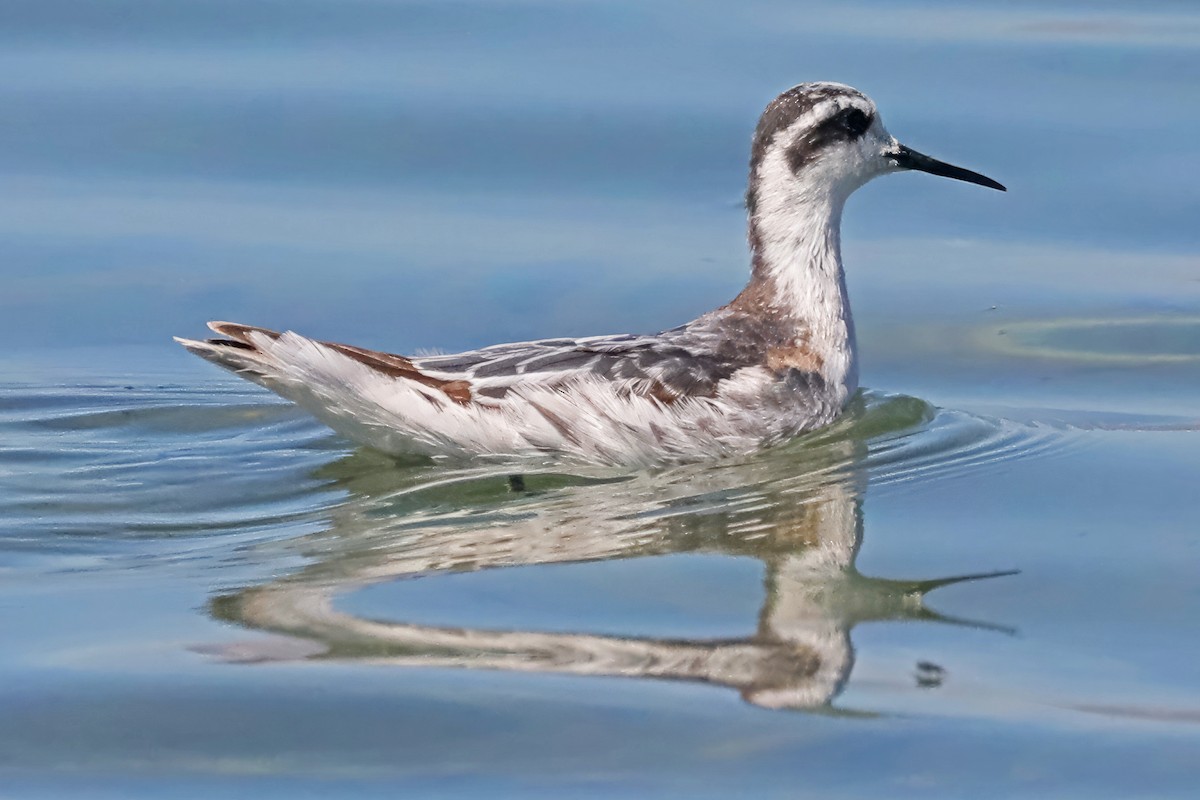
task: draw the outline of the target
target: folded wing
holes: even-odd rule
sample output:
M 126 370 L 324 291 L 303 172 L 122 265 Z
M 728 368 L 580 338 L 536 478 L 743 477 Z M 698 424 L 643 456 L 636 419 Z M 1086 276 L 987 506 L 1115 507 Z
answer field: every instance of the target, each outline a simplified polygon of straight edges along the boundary
M 734 377 L 754 365 L 750 359 L 709 346 L 712 339 L 704 330 L 681 328 L 651 337 L 626 335 L 505 344 L 452 355 L 403 356 L 234 323 L 214 322 L 209 326 L 222 337 L 202 341 L 178 340 L 192 351 L 301 405 L 331 427 L 355 440 L 386 452 L 468 456 L 487 455 L 509 456 L 554 451 L 592 461 L 659 461 L 694 448 L 696 435 L 711 441 L 716 452 L 749 446 L 740 433 L 730 428 L 736 421 L 722 395 L 739 382 Z

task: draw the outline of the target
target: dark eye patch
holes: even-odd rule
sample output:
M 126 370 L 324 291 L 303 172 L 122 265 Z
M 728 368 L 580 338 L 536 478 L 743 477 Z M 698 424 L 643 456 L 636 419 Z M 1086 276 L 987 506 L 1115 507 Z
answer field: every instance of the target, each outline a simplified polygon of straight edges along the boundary
M 857 138 L 861 136 L 870 128 L 871 118 L 859 108 L 851 107 L 841 111 L 830 120 L 853 138 Z
M 852 141 L 861 137 L 870 127 L 873 121 L 872 116 L 855 107 L 850 107 L 841 110 L 815 127 L 803 133 L 792 142 L 786 151 L 789 164 L 793 172 L 798 172 L 815 158 L 825 148 L 838 142 Z

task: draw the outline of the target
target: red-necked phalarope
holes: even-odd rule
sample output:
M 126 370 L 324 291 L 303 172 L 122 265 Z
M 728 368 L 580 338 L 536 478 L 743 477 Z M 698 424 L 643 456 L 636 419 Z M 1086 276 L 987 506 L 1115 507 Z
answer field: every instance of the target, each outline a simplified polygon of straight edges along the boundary
M 834 83 L 806 83 L 789 89 L 767 105 L 753 138 L 747 199 L 752 270 L 748 285 L 732 302 L 680 327 L 651 335 L 622 335 L 503 344 L 454 355 L 401 356 L 228 322 L 209 323 L 225 339 L 177 340 L 193 352 L 299 404 L 329 426 L 357 442 L 388 453 L 454 457 L 559 457 L 601 463 L 654 464 L 748 451 L 833 422 L 857 389 L 856 345 L 840 254 L 840 219 L 847 196 L 875 176 L 902 170 L 918 170 L 1003 190 L 1004 186 L 982 175 L 931 158 L 900 144 L 883 126 L 873 102 L 854 88 Z

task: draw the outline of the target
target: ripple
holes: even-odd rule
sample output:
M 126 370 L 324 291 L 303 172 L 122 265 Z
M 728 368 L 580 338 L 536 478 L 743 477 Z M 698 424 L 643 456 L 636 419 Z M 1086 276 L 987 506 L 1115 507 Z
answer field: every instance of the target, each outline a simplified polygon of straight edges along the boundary
M 69 414 L 36 420 L 33 424 L 53 431 L 69 431 L 120 428 L 181 434 L 188 434 L 218 431 L 255 425 L 268 425 L 301 418 L 305 415 L 297 407 L 280 404 L 233 404 L 216 407 L 201 405 L 186 405 L 130 408 Z
M 864 393 L 836 423 L 778 449 L 798 457 L 792 468 L 805 470 L 805 479 L 835 476 L 853 469 L 866 469 L 874 486 L 967 472 L 1063 451 L 1078 440 L 1069 426 L 1046 424 L 1040 420 L 1019 421 L 1000 416 L 985 416 L 954 410 L 940 409 L 918 398 L 872 391 Z M 828 457 L 849 442 L 864 445 L 866 453 L 838 460 Z
M 541 519 L 543 524 L 594 525 L 599 521 L 634 538 L 680 520 L 711 520 L 715 534 L 752 537 L 763 519 L 827 485 L 866 475 L 873 486 L 965 472 L 1049 452 L 1072 441 L 1060 428 L 940 410 L 917 398 L 872 392 L 861 394 L 833 426 L 750 456 L 643 471 L 522 464 L 450 469 L 425 462 L 407 464 L 367 450 L 348 450 L 344 442 L 292 406 L 258 402 L 255 392 L 220 392 L 182 387 L 109 387 L 33 390 L 9 393 L 0 418 L 0 513 L 10 524 L 0 543 L 6 551 L 72 553 L 96 557 L 96 567 L 230 557 L 230 548 L 253 545 L 268 559 L 271 545 L 334 529 L 394 538 L 419 529 L 478 528 Z M 525 476 L 527 491 L 513 493 L 507 479 L 517 469 Z
M 256 402 L 253 391 L 226 392 L 178 387 L 73 386 L 17 389 L 4 393 L 0 417 L 0 513 L 8 524 L 0 534 L 0 548 L 9 553 L 88 556 L 92 568 L 121 567 L 227 555 L 227 547 L 276 538 L 289 538 L 319 529 L 322 516 L 341 496 L 324 490 L 328 483 L 311 475 L 329 456 L 320 448 L 332 436 L 320 425 L 289 405 Z M 78 569 L 78 561 L 67 559 L 60 568 Z
M 867 461 L 873 483 L 887 484 L 961 473 L 1062 451 L 1075 441 L 1064 431 L 1044 426 L 1023 424 L 1004 419 L 983 417 L 955 411 L 941 411 L 927 426 L 903 436 L 879 442 L 873 447 Z
M 771 515 L 780 503 L 801 502 L 821 488 L 866 476 L 872 487 L 971 472 L 1063 450 L 1077 440 L 1071 430 L 938 409 L 918 398 L 869 392 L 857 399 L 837 423 L 814 433 L 749 456 L 635 472 L 603 468 L 513 465 L 463 469 L 397 464 L 386 457 L 360 449 L 322 467 L 315 473 L 343 489 L 354 499 L 355 529 L 386 537 L 416 529 L 493 526 L 541 516 L 562 524 L 621 526 L 630 530 L 644 530 L 680 519 L 714 518 L 750 534 L 762 517 Z M 514 494 L 509 487 L 507 475 L 520 469 L 527 491 Z

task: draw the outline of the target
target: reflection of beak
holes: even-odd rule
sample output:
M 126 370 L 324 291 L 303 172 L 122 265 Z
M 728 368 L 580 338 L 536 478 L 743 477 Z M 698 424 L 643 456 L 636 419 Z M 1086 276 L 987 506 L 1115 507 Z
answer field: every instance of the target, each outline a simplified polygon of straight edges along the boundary
M 902 169 L 916 170 L 980 185 L 1006 192 L 1006 187 L 992 179 L 978 173 L 937 160 L 911 149 L 904 145 L 897 144 L 894 150 L 889 151 L 884 154 Z

